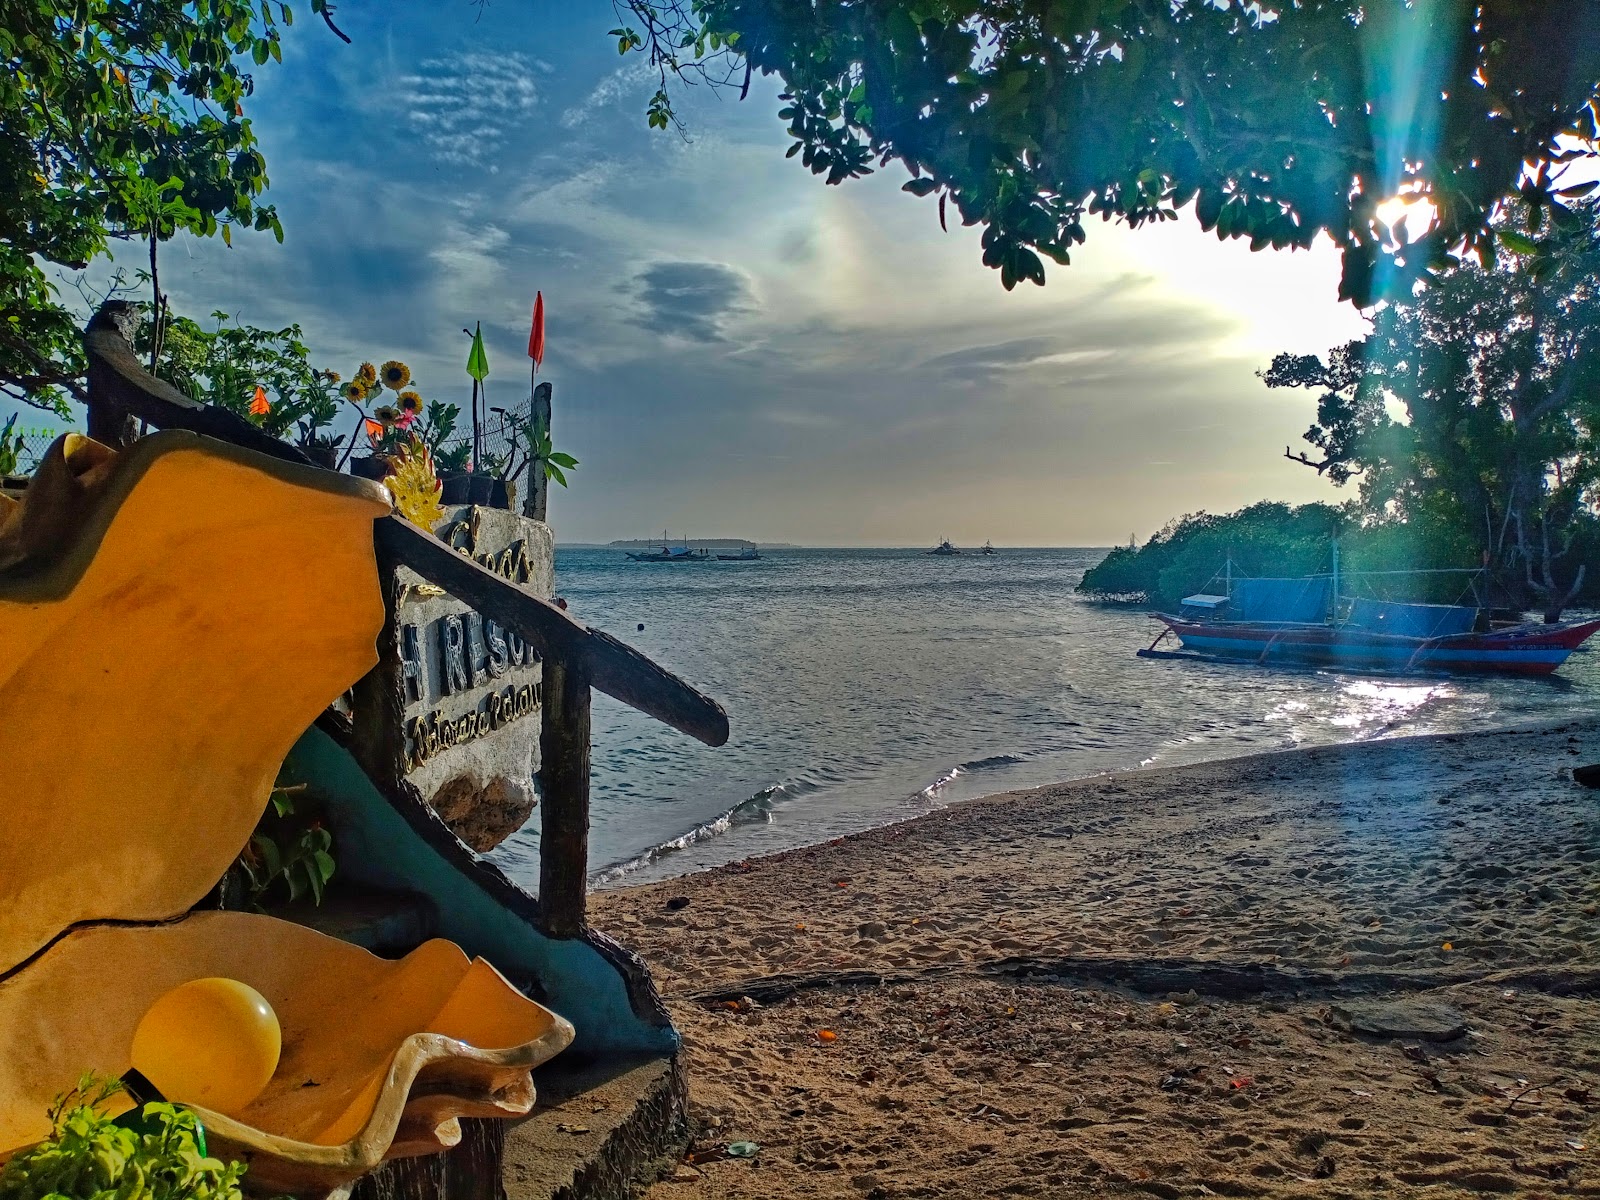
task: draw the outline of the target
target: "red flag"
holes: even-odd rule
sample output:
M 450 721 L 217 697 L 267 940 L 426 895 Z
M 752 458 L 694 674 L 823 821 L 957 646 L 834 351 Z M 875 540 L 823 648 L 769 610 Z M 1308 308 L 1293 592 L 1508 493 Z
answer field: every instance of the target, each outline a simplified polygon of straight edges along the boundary
M 536 299 L 533 311 L 532 326 L 528 347 L 528 353 L 535 365 L 536 370 L 542 363 L 545 345 L 545 325 L 544 304 L 541 291 L 536 294 Z
M 249 410 L 252 415 L 263 416 L 270 412 L 270 404 L 263 386 L 257 385 L 254 391 L 254 395 Z

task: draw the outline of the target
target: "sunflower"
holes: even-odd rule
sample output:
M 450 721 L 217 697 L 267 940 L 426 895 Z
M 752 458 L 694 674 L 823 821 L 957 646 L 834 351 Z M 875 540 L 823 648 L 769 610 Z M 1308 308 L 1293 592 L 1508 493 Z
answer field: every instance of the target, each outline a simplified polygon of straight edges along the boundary
M 353 380 L 345 386 L 343 392 L 344 398 L 353 404 L 359 405 L 366 399 L 366 389 L 358 380 Z
M 399 419 L 400 413 L 392 406 L 384 405 L 373 409 L 372 417 L 386 426 L 392 426 Z
M 420 394 L 413 390 L 401 391 L 398 397 L 398 407 L 404 413 L 420 414 L 423 410 L 424 401 Z
M 408 366 L 402 362 L 395 360 L 391 360 L 384 363 L 380 371 L 380 377 L 384 386 L 398 393 L 411 382 L 411 373 Z
M 377 369 L 369 362 L 362 362 L 356 374 L 356 379 L 369 386 L 377 382 Z
M 341 376 L 338 372 L 330 370 L 326 370 L 321 373 L 329 384 L 338 384 L 341 380 Z

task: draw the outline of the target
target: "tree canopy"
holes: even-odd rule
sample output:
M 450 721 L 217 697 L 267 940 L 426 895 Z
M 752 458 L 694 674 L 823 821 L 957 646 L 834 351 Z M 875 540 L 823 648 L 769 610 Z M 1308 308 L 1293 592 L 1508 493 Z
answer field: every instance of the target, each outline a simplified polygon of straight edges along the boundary
M 952 206 L 965 224 L 983 224 L 983 262 L 1000 271 L 1004 286 L 1045 279 L 1044 257 L 1065 265 L 1093 215 L 1139 225 L 1173 218 L 1192 201 L 1202 227 L 1260 248 L 1307 247 L 1324 232 L 1343 250 L 1341 297 L 1364 307 L 1381 296 L 1406 294 L 1418 278 L 1473 253 L 1489 265 L 1497 250 L 1488 226 L 1500 200 L 1515 193 L 1540 206 L 1565 206 L 1559 166 L 1594 153 L 1600 98 L 1600 9 L 1590 0 L 901 0 L 613 0 L 626 23 L 613 31 L 621 52 L 644 51 L 660 74 L 662 88 L 651 101 L 651 124 L 668 127 L 670 77 L 736 79 L 729 62 L 782 78 L 791 154 L 835 184 L 898 159 L 913 175 L 905 190 L 938 198 L 941 222 Z M 1399 195 L 1428 199 L 1435 219 L 1398 231 L 1381 203 Z
M 1600 473 L 1600 204 L 1584 203 L 1560 221 L 1534 221 L 1534 238 L 1507 213 L 1497 227 L 1501 242 L 1516 248 L 1492 271 L 1470 262 L 1446 271 L 1415 297 L 1377 307 L 1369 336 L 1335 349 L 1326 357 L 1280 354 L 1263 376 L 1270 387 L 1305 387 L 1320 391 L 1316 421 L 1304 436 L 1322 457 L 1294 456 L 1340 484 L 1358 481 L 1360 511 L 1369 522 L 1397 521 L 1446 529 L 1503 570 L 1550 615 L 1558 614 L 1582 585 L 1586 531 L 1593 527 Z
M 293 21 L 288 4 L 254 0 L 0 0 L 0 186 L 7 198 L 0 215 L 0 392 L 65 414 L 66 394 L 77 394 L 82 368 L 78 318 L 61 302 L 54 272 L 83 269 L 118 238 L 149 242 L 151 271 L 155 271 L 154 245 L 180 231 L 230 240 L 234 226 L 283 233 L 275 210 L 260 200 L 269 180 L 245 107 L 255 85 L 248 67 L 280 59 L 280 27 Z M 311 0 L 312 9 L 332 25 L 328 0 Z

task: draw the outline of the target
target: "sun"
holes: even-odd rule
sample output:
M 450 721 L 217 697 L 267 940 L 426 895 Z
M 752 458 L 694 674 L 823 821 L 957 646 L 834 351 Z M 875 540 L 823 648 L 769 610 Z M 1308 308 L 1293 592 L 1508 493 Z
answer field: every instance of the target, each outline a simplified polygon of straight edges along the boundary
M 1375 213 L 1377 218 L 1401 244 L 1407 244 L 1416 240 L 1432 228 L 1437 219 L 1437 208 L 1426 196 L 1413 192 L 1397 194 L 1376 204 Z

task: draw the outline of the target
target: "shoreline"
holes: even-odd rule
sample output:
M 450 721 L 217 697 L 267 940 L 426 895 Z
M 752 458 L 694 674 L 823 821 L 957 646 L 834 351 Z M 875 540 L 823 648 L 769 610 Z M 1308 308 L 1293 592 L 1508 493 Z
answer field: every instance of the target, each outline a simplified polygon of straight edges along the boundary
M 1600 732 L 1599 713 L 1537 723 L 1481 730 L 1415 734 L 1381 734 L 1347 741 L 1252 750 L 1162 765 L 1147 759 L 1133 766 L 1104 768 L 1087 775 L 1071 775 L 1038 784 L 999 790 L 940 803 L 936 794 L 955 779 L 971 773 L 972 764 L 961 763 L 945 770 L 931 784 L 907 796 L 924 796 L 933 806 L 922 812 L 895 818 L 851 832 L 683 871 L 677 874 L 636 880 L 634 876 L 679 852 L 725 836 L 745 811 L 771 802 L 787 785 L 780 783 L 764 788 L 710 819 L 630 857 L 602 867 L 590 874 L 589 885 L 592 894 L 612 893 L 688 879 L 823 846 L 866 837 L 975 804 L 1013 800 L 1033 794 L 1075 787 L 1122 776 L 1150 777 L 1226 763 L 1248 764 L 1281 756 L 1344 750 L 1395 742 L 1424 743 L 1585 727 Z
M 1464 1195 L 1459 1188 L 1600 1197 L 1600 1183 L 1573 1145 L 1600 1143 L 1600 803 L 1562 770 L 1600 757 L 1600 719 L 1581 718 L 1530 728 L 1373 740 L 1118 772 L 960 802 L 904 822 L 675 878 L 595 893 L 593 921 L 647 958 L 683 1034 L 702 1147 L 743 1139 L 762 1144 L 761 1156 L 684 1167 L 651 1198 L 1016 1194 L 1195 1195 L 1364 1195 L 1381 1186 L 1419 1195 Z M 1339 1032 L 1329 1013 L 1353 994 L 1420 997 L 1452 1007 L 1475 1035 L 1426 1047 Z M 1575 1080 L 1513 1121 L 1496 1089 L 1553 1076 Z M 1329 1150 L 1306 1157 L 1303 1113 Z

